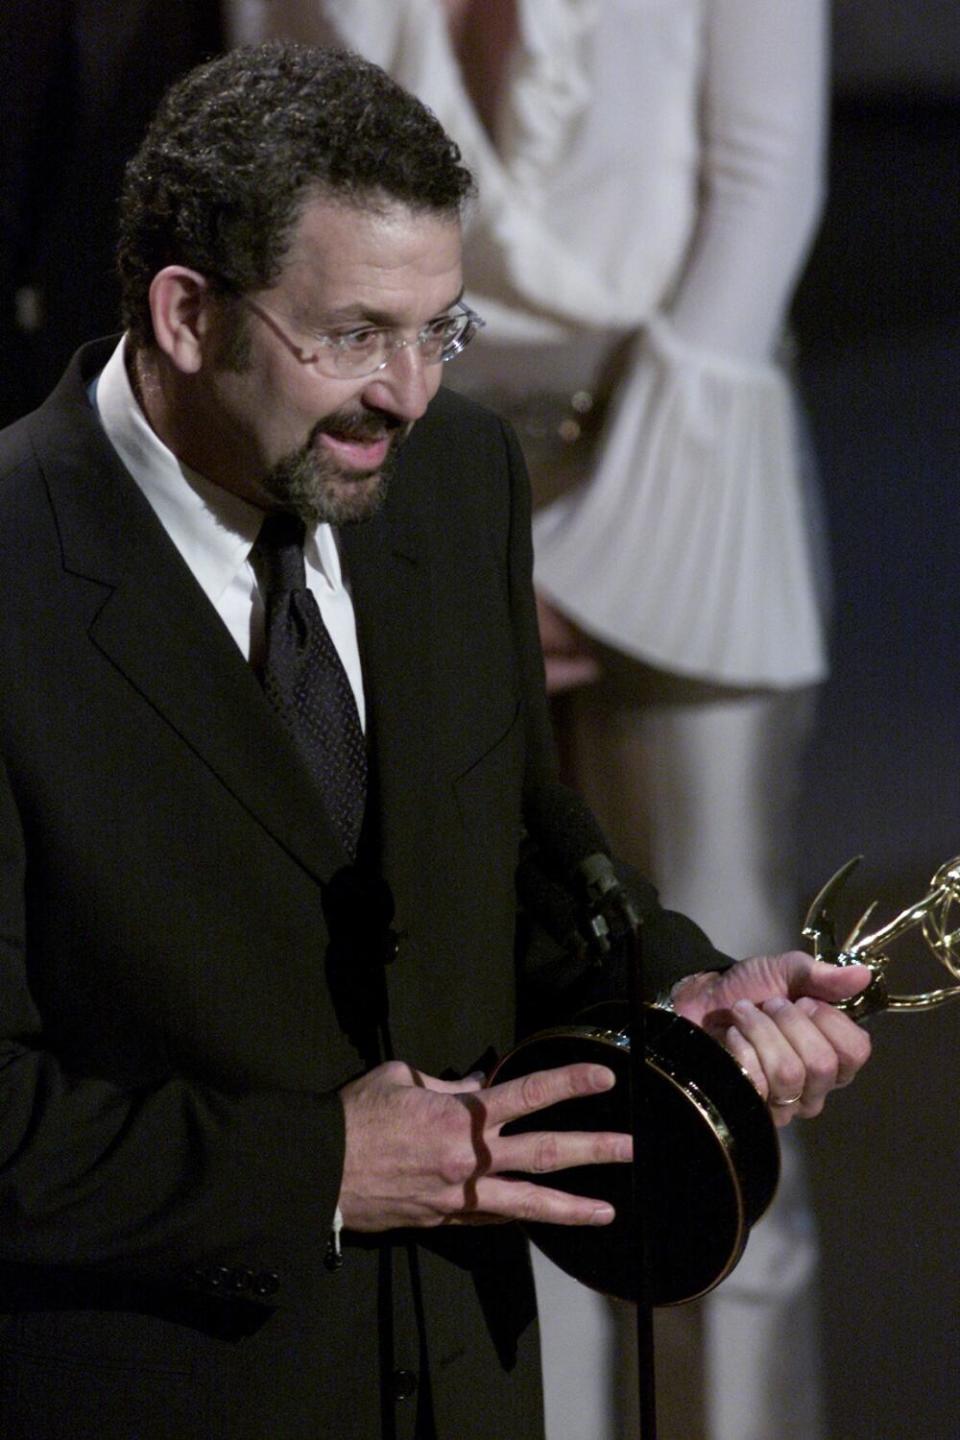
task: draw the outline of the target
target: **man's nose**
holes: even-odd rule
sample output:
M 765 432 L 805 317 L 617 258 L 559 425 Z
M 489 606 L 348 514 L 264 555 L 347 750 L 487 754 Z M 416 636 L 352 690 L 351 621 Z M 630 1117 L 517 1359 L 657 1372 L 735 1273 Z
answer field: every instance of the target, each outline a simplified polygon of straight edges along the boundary
M 441 366 L 427 365 L 418 344 L 410 343 L 397 350 L 385 367 L 371 376 L 363 397 L 369 405 L 388 411 L 409 422 L 421 418 L 439 387 Z

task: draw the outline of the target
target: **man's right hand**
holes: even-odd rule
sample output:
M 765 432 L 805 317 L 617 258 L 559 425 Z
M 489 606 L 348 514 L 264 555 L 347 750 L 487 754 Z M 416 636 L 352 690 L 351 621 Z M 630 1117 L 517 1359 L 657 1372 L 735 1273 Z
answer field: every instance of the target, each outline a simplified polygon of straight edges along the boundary
M 510 1178 L 506 1172 L 540 1175 L 581 1165 L 631 1161 L 632 1141 L 628 1134 L 604 1132 L 544 1132 L 502 1136 L 503 1125 L 567 1099 L 601 1093 L 613 1087 L 614 1075 L 607 1067 L 580 1063 L 538 1072 L 486 1088 L 480 1075 L 451 1083 L 426 1075 L 399 1061 L 391 1061 L 348 1084 L 340 1092 L 346 1118 L 346 1148 L 339 1204 L 345 1228 L 370 1232 L 402 1227 L 431 1227 L 443 1224 L 482 1224 L 516 1219 L 567 1225 L 607 1225 L 615 1216 L 610 1204 L 541 1186 L 531 1180 Z

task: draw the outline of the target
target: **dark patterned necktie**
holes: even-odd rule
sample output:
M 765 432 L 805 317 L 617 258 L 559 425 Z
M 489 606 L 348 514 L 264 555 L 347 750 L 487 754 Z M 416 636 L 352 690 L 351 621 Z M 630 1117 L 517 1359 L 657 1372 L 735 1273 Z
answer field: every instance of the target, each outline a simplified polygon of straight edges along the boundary
M 366 748 L 353 691 L 337 651 L 323 621 L 317 602 L 306 584 L 303 550 L 305 527 L 294 515 L 272 514 L 265 519 L 251 556 L 263 592 L 265 609 L 265 654 L 261 677 L 265 693 L 299 747 L 319 787 L 326 809 L 351 858 L 356 856 L 365 805 L 367 777 Z

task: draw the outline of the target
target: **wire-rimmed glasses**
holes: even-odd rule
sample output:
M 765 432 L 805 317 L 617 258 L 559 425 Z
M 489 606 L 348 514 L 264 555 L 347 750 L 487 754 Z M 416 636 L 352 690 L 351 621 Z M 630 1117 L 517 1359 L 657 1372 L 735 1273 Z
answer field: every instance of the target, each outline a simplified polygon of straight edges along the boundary
M 241 301 L 271 328 L 303 364 L 314 364 L 319 372 L 331 378 L 350 379 L 363 378 L 385 368 L 399 351 L 416 344 L 426 364 L 446 363 L 458 356 L 487 322 L 462 301 L 458 302 L 456 310 L 431 320 L 414 337 L 405 337 L 390 327 L 360 325 L 343 331 L 307 331 L 305 340 L 299 339 L 286 327 L 292 324 L 259 302 L 243 296 Z

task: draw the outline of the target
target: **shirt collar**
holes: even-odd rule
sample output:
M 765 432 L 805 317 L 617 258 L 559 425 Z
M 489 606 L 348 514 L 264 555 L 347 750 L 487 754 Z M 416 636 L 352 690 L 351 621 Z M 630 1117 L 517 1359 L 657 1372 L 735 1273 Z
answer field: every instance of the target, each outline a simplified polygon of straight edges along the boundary
M 126 363 L 126 337 L 122 338 L 96 382 L 94 400 L 107 436 L 214 606 L 247 562 L 264 517 L 262 510 L 204 477 L 179 460 L 151 428 L 134 394 Z M 308 566 L 318 571 L 332 591 L 342 586 L 339 551 L 330 525 L 320 525 L 304 547 Z

